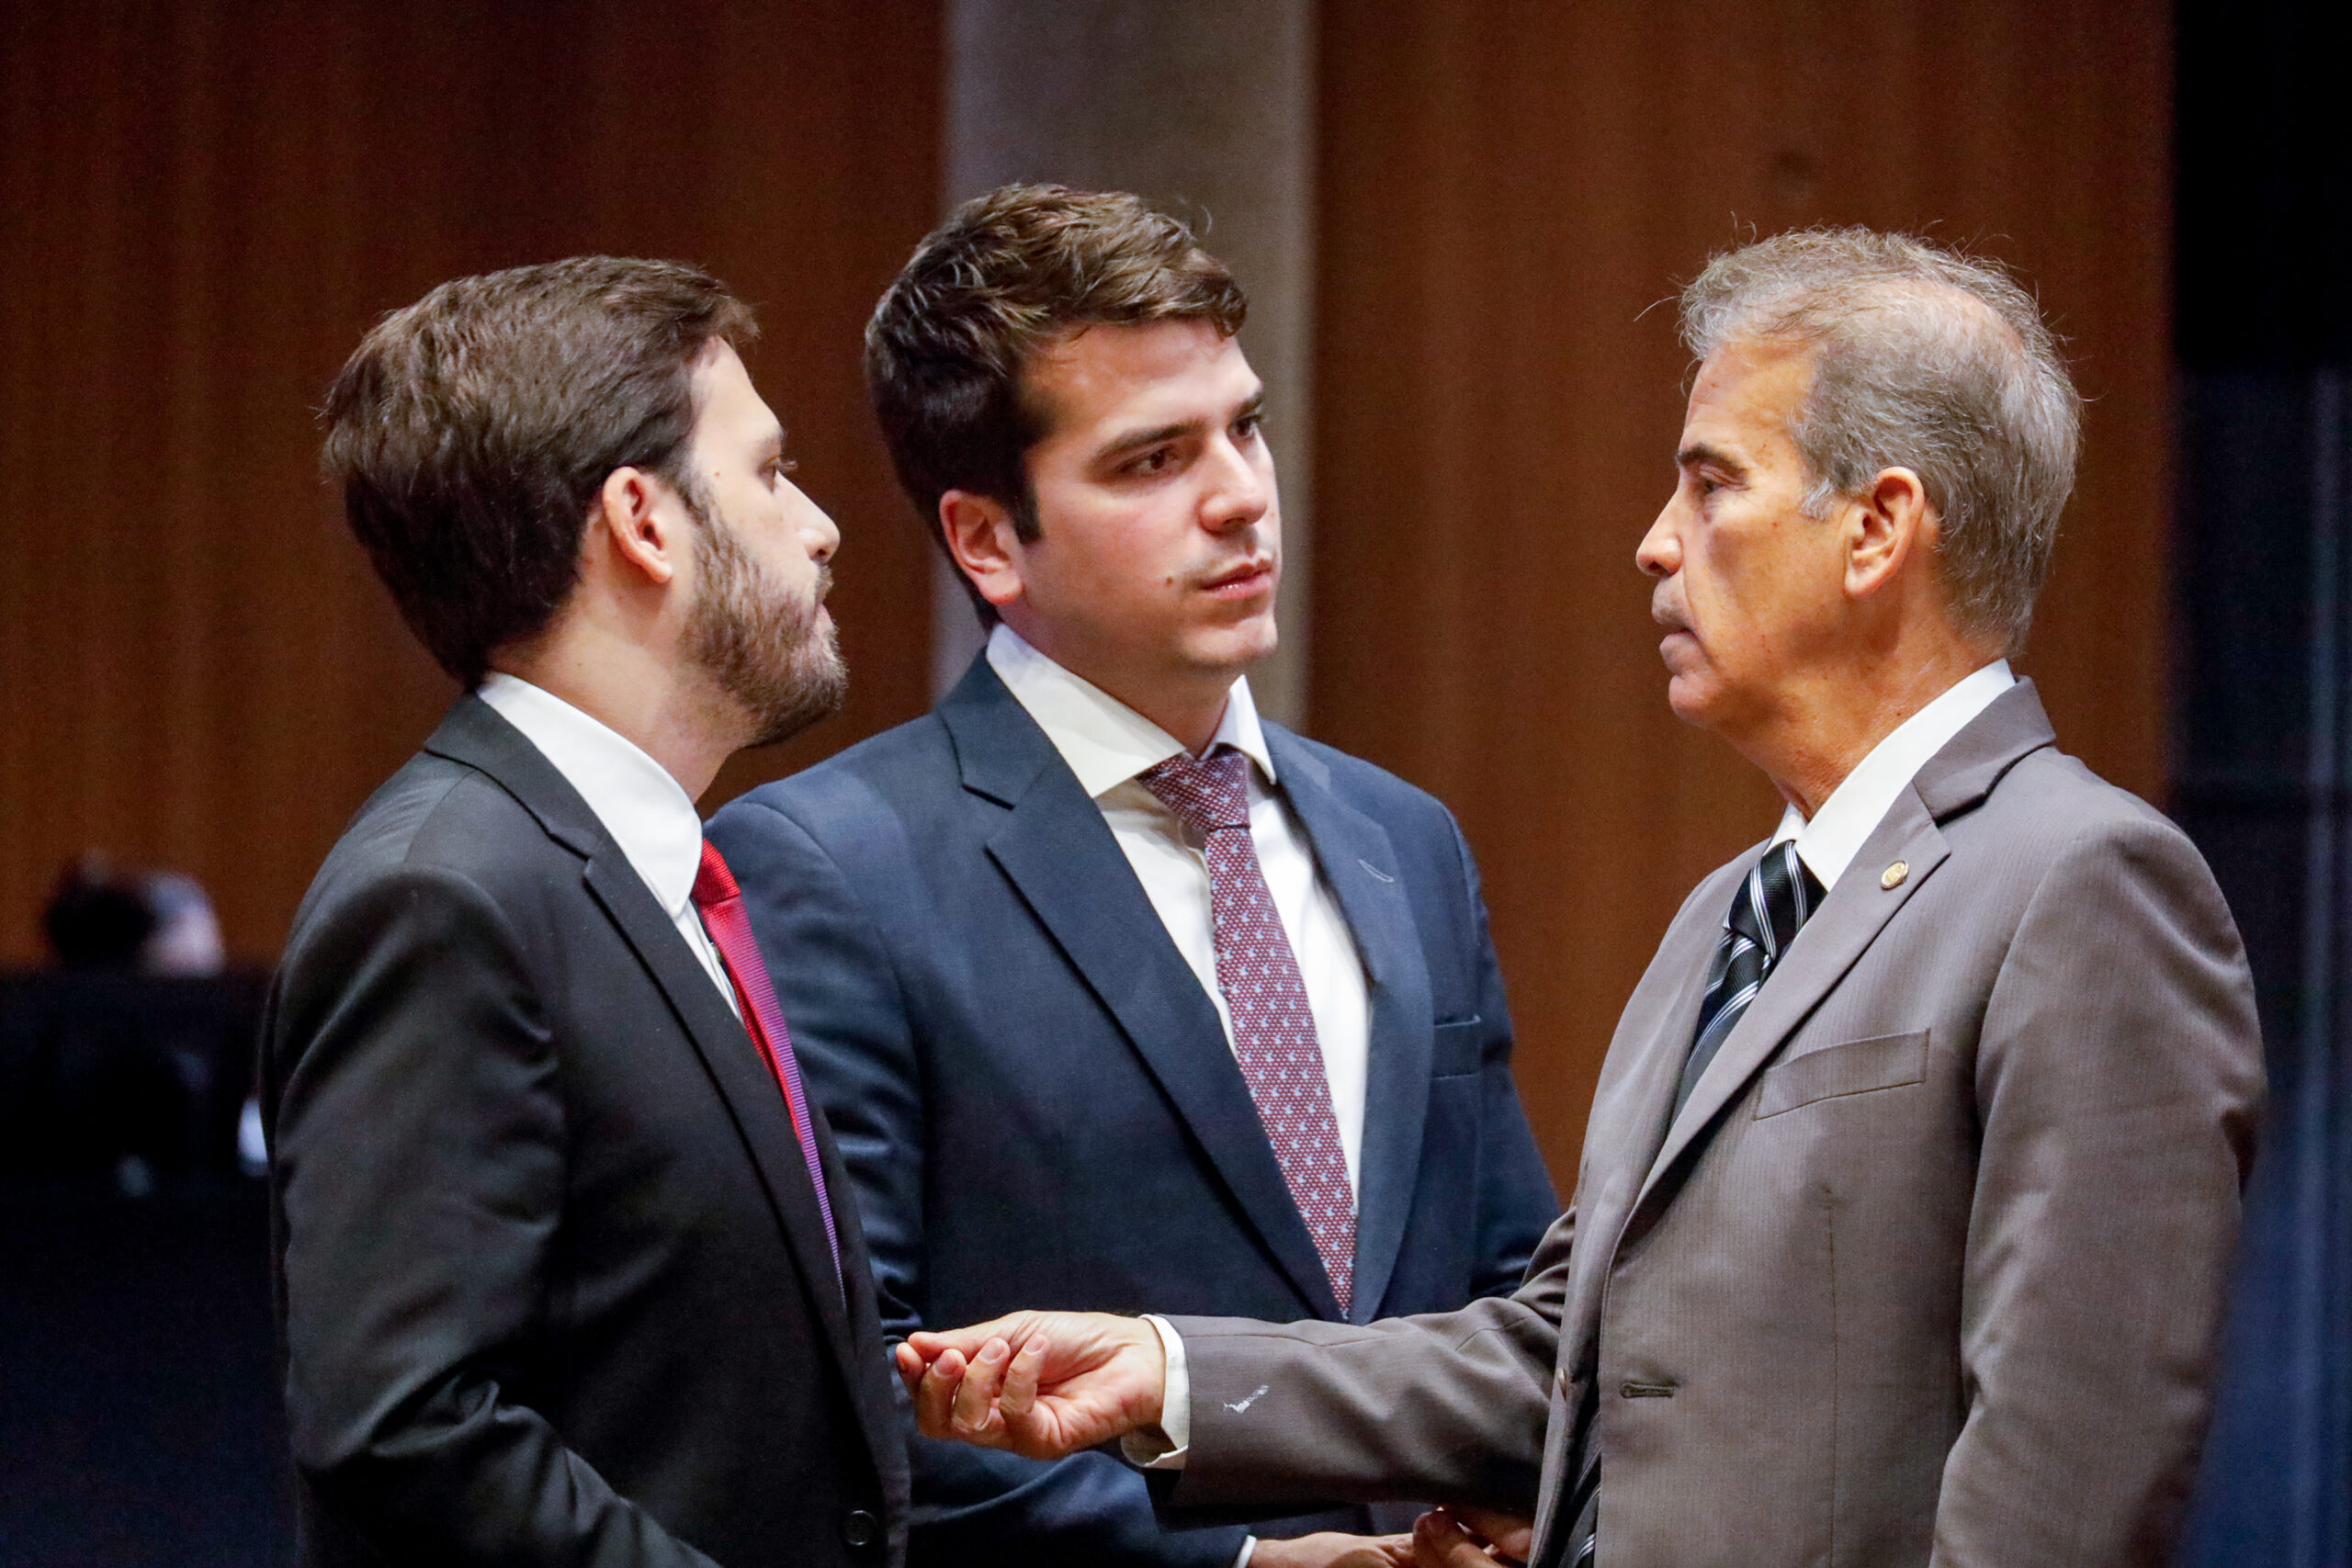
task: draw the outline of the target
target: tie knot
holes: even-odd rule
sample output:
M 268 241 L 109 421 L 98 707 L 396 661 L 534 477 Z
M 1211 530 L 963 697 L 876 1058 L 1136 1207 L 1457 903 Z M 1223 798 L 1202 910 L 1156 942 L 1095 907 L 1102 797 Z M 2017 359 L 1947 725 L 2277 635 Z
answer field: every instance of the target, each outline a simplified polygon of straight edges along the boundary
M 1204 834 L 1226 829 L 1248 827 L 1247 757 L 1228 746 L 1219 745 L 1203 759 L 1181 753 L 1142 773 L 1140 782 L 1185 824 Z
M 693 901 L 699 909 L 740 898 L 740 887 L 715 845 L 705 840 L 702 846 L 701 858 L 691 896 Z
M 1775 962 L 1825 896 L 1821 885 L 1803 862 L 1793 840 L 1771 846 L 1752 869 L 1733 903 L 1729 922 L 1731 929 L 1755 942 L 1764 951 L 1768 962 Z

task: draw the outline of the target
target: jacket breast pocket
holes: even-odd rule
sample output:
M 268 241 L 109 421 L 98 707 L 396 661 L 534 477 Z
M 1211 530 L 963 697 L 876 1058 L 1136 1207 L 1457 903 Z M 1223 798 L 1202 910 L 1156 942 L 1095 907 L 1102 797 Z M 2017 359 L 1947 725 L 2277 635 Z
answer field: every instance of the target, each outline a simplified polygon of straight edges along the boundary
M 1478 1072 L 1482 1066 L 1482 1016 L 1474 1013 L 1466 1017 L 1436 1021 L 1432 1027 L 1432 1054 L 1430 1074 L 1434 1077 Z
M 1930 1032 L 1924 1031 L 1855 1040 L 1805 1052 L 1770 1067 L 1760 1078 L 1754 1117 L 1760 1120 L 1830 1098 L 1851 1096 L 1924 1081 Z

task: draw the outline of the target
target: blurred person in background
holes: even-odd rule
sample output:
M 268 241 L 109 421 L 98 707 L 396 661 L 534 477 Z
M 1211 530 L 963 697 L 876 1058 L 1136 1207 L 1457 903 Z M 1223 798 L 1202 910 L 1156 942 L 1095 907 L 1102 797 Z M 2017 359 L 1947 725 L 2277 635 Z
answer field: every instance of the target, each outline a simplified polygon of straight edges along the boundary
M 785 1009 L 856 1181 L 893 1333 L 1028 1303 L 1312 1315 L 1339 1326 L 1510 1291 L 1557 1207 L 1511 1079 L 1512 1032 L 1469 848 L 1440 802 L 1378 769 L 1259 718 L 1246 672 L 1274 650 L 1282 516 L 1260 382 L 1240 348 L 1243 291 L 1183 224 L 1127 194 L 1012 186 L 968 203 L 923 243 L 878 305 L 868 331 L 868 384 L 900 479 L 991 629 L 985 651 L 932 714 L 725 807 L 709 830 L 738 868 Z M 916 1450 L 917 1562 L 1275 1567 L 1393 1562 L 1414 1510 L 1336 1507 L 1242 1528 L 1162 1529 L 1141 1477 L 1103 1453 L 1051 1465 L 922 1443 Z
M 208 976 L 221 974 L 227 959 L 218 917 L 201 885 L 191 877 L 174 872 L 154 872 L 144 879 L 145 899 L 155 923 L 140 950 L 140 967 L 148 974 L 184 976 Z
M 118 873 L 107 858 L 94 852 L 79 857 L 62 868 L 42 914 L 42 929 L 54 963 L 62 969 L 136 970 L 160 923 L 146 878 Z
M 104 1172 L 124 1197 L 147 1197 L 161 1179 L 218 1163 L 227 1156 L 228 1126 L 249 1074 L 255 1017 L 251 987 L 225 977 L 218 925 L 200 886 L 182 874 L 120 868 L 93 851 L 62 867 L 40 919 L 53 965 L 0 982 L 0 1164 L 21 1174 L 76 1177 Z

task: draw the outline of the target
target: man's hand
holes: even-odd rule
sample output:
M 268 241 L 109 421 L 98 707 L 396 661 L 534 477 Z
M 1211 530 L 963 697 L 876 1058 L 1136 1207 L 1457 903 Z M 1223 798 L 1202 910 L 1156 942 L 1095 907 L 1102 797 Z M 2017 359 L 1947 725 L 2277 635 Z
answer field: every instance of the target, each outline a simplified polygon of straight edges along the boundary
M 1259 1539 L 1250 1557 L 1250 1568 L 1413 1568 L 1415 1545 L 1414 1537 L 1407 1535 L 1368 1537 L 1333 1532 L 1320 1532 L 1289 1540 Z
M 1057 1459 L 1159 1423 L 1165 1393 L 1166 1359 L 1158 1332 L 1146 1321 L 1106 1314 L 1055 1312 L 1013 1314 L 978 1325 L 944 1333 L 916 1331 L 895 1353 L 897 1368 L 913 1398 L 919 1430 L 926 1437 L 953 1439 L 1041 1460 Z
M 1427 1513 L 1416 1521 L 1411 1561 L 1419 1568 L 1494 1568 L 1494 1563 L 1523 1564 L 1533 1549 L 1532 1518 L 1478 1507 L 1457 1506 Z

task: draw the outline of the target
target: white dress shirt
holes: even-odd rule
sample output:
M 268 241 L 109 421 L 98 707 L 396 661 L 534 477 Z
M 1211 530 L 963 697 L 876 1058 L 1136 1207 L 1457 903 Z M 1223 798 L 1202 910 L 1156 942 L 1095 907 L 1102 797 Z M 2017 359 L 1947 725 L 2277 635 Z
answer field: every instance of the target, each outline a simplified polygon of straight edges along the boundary
M 1231 1019 L 1216 972 L 1211 884 L 1202 843 L 1136 777 L 1186 749 L 1162 728 L 1048 658 L 1000 622 L 985 650 L 991 667 L 1044 732 L 1098 807 L 1167 931 L 1216 1008 L 1231 1048 Z M 1229 744 L 1251 761 L 1248 778 L 1250 831 L 1265 880 L 1298 965 L 1321 1050 L 1351 1192 L 1361 1192 L 1360 1157 L 1369 1058 L 1368 996 L 1362 962 L 1335 898 L 1320 877 L 1303 831 L 1276 791 L 1279 782 L 1245 677 L 1236 679 L 1212 744 Z M 1189 1429 L 1188 1383 L 1181 1339 L 1163 1319 L 1151 1318 L 1170 1361 L 1162 1444 L 1129 1442 L 1130 1456 L 1159 1467 L 1182 1467 Z M 1257 1541 L 1247 1538 L 1232 1568 L 1248 1568 Z
M 1100 809 L 1162 924 L 1218 1012 L 1230 1048 L 1230 1010 L 1217 984 L 1209 874 L 1200 840 L 1137 779 L 1140 773 L 1186 749 L 1159 727 L 1058 664 L 1000 623 L 985 651 L 991 667 L 1042 729 Z M 1246 679 L 1236 678 L 1213 743 L 1229 744 L 1251 761 L 1248 780 L 1250 830 L 1264 877 L 1297 964 L 1316 1026 L 1351 1190 L 1360 1190 L 1360 1156 L 1368 1071 L 1368 999 L 1364 970 L 1336 899 L 1319 875 L 1306 836 L 1275 789 L 1279 783 Z
M 583 799 L 673 923 L 731 1009 L 740 1013 L 732 984 L 691 899 L 700 864 L 704 830 L 693 801 L 668 771 L 631 741 L 584 712 L 510 673 L 492 672 L 476 694 L 525 736 Z
M 1796 840 L 1799 855 L 1826 890 L 1833 886 L 1920 769 L 2016 681 L 2004 659 L 1984 666 L 1954 684 L 1882 739 L 1841 783 L 1809 821 L 1793 805 L 1786 809 L 1771 842 Z M 1189 1445 L 1189 1380 L 1182 1339 L 1164 1318 L 1148 1316 L 1168 1358 L 1159 1432 L 1130 1434 L 1122 1443 L 1129 1461 L 1151 1469 L 1182 1469 Z
M 1826 890 L 1832 888 L 1920 769 L 2016 681 L 2006 660 L 1998 660 L 1964 677 L 1883 739 L 1844 779 L 1809 821 L 1794 805 L 1786 807 L 1771 843 L 1795 840 L 1800 857 Z
M 1809 821 L 1793 804 L 1786 808 L 1772 839 L 1772 845 L 1794 840 L 1800 858 L 1827 891 L 1834 887 L 1866 841 L 1925 764 L 2016 681 L 2005 659 L 1978 669 L 1945 691 L 1882 739 L 1843 780 Z M 1719 1052 L 1700 1077 L 1702 1085 L 1712 1074 L 1727 1070 Z

